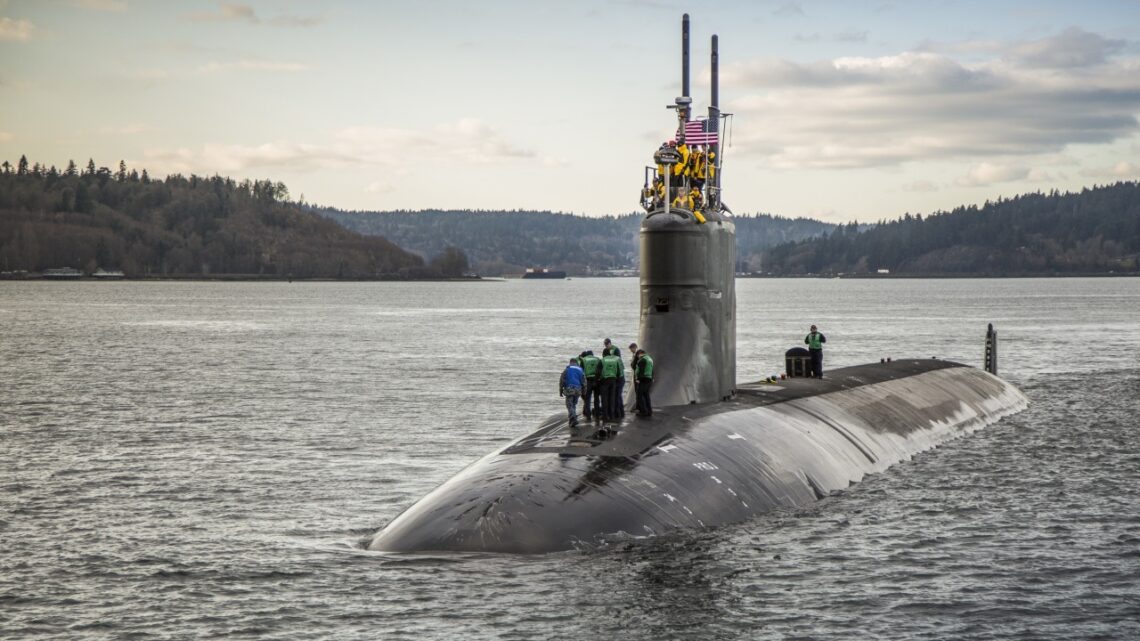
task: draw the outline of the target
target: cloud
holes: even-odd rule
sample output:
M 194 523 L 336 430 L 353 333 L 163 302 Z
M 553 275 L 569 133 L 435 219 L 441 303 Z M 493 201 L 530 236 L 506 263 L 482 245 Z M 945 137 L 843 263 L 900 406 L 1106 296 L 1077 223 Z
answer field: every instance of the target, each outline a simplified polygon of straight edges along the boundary
M 1120 161 L 1109 167 L 1103 167 L 1086 169 L 1079 172 L 1083 176 L 1093 178 L 1126 179 L 1130 179 L 1140 177 L 1140 165 L 1130 161 Z
M 856 42 L 866 42 L 869 35 L 867 31 L 858 31 L 851 30 L 847 31 L 841 32 L 825 38 L 830 41 L 845 43 Z M 816 32 L 809 34 L 798 34 L 793 38 L 799 42 L 803 42 L 807 43 L 818 42 L 825 39 L 820 33 Z
M 229 22 L 244 23 L 254 25 L 266 25 L 274 27 L 312 27 L 321 23 L 324 19 L 317 17 L 307 17 L 287 15 L 282 15 L 263 20 L 258 16 L 254 8 L 250 5 L 233 3 L 221 3 L 218 12 L 203 12 L 188 14 L 187 18 L 195 22 Z
M 290 73 L 311 70 L 313 66 L 301 63 L 258 60 L 242 60 L 227 62 L 213 62 L 197 67 L 197 73 L 208 74 L 232 71 L 259 71 L 282 72 Z
M 134 123 L 120 126 L 104 126 L 99 129 L 99 134 L 118 136 L 125 136 L 151 132 L 155 129 L 149 125 L 138 123 Z
M 271 26 L 282 27 L 292 27 L 305 28 L 317 26 L 323 22 L 323 18 L 311 16 L 307 17 L 283 15 L 269 19 L 266 23 Z
M 868 38 L 869 34 L 867 31 L 847 30 L 834 35 L 833 39 L 838 42 L 866 42 Z
M 111 12 L 123 12 L 127 10 L 128 6 L 126 0 L 74 0 L 75 6 L 89 10 Z
M 933 182 L 924 180 L 919 180 L 901 186 L 904 191 L 913 192 L 931 192 L 938 191 L 939 187 Z
M 797 0 L 792 0 L 783 4 L 774 11 L 773 10 L 773 15 L 784 17 L 798 15 L 802 16 L 804 13 L 801 3 Z
M 373 181 L 366 186 L 365 191 L 369 193 L 381 194 L 395 192 L 395 186 L 389 182 L 383 181 Z
M 988 186 L 996 183 L 1016 181 L 1028 178 L 1031 171 L 1025 167 L 1005 165 L 986 162 L 982 162 L 974 167 L 965 175 L 960 177 L 955 181 L 958 186 L 971 187 Z
M 0 131 L 0 142 L 8 142 L 14 139 L 14 135 L 9 132 L 5 131 Z
M 1024 67 L 1056 69 L 1086 67 L 1105 63 L 1109 55 L 1120 51 L 1127 44 L 1121 40 L 1110 40 L 1095 34 L 1071 27 L 1057 36 L 1018 44 L 1010 50 L 1008 56 L 1011 61 Z
M 443 140 L 447 140 L 450 147 L 448 154 L 462 159 L 467 162 L 481 164 L 493 163 L 508 159 L 530 158 L 534 156 L 533 152 L 510 144 L 492 128 L 479 120 L 468 118 L 456 122 L 440 125 L 435 128 Z
M 228 3 L 221 3 L 218 13 L 202 12 L 187 15 L 190 20 L 197 22 L 245 22 L 253 24 L 260 23 L 255 11 L 251 6 L 247 5 Z
M 304 171 L 359 166 L 382 166 L 397 171 L 419 164 L 433 167 L 451 161 L 465 165 L 500 163 L 536 157 L 534 153 L 510 143 L 495 129 L 475 119 L 465 119 L 451 123 L 445 123 L 427 131 L 371 127 L 350 127 L 334 132 L 330 139 L 321 143 L 305 143 L 277 141 L 253 145 L 209 143 L 196 150 L 186 148 L 145 150 L 144 157 L 157 171 L 187 173 L 240 173 L 255 169 L 287 168 Z
M 722 66 L 721 81 L 738 95 L 725 109 L 735 114 L 733 142 L 738 153 L 764 157 L 771 168 L 783 169 L 887 167 L 920 160 L 1005 158 L 1060 152 L 1072 144 L 1101 144 L 1140 133 L 1140 61 L 1090 55 L 1044 55 L 1045 51 L 1095 50 L 1107 54 L 1113 47 L 1075 46 L 1092 40 L 1069 32 L 1037 43 L 1067 43 L 1024 50 L 1020 59 L 997 52 L 980 61 L 967 63 L 927 50 L 880 57 L 848 57 L 805 63 L 767 59 Z M 1079 61 L 1102 60 L 1097 65 L 1075 65 Z M 986 179 L 978 174 L 962 180 L 977 181 Z M 1039 66 L 1050 59 L 1055 67 Z
M 15 20 L 8 17 L 4 17 L 0 19 L 0 41 L 29 41 L 32 37 L 35 27 L 33 23 L 25 19 Z
M 1119 177 L 1128 177 L 1140 175 L 1140 167 L 1135 163 L 1128 161 L 1122 161 L 1113 166 L 1113 174 Z

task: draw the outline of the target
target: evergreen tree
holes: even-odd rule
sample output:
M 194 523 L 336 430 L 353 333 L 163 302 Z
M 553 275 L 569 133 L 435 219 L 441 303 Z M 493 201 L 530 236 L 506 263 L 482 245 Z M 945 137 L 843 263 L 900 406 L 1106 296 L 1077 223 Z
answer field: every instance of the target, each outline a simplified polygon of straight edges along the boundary
M 89 161 L 83 175 L 89 177 L 95 176 L 96 172 L 96 167 L 93 159 L 89 159 Z
M 67 167 L 64 173 L 66 176 L 73 177 L 78 175 L 77 167 L 74 160 L 69 160 Z
M 18 165 L 17 175 L 22 176 L 27 175 L 28 171 L 28 163 L 26 155 L 21 155 Z
M 447 246 L 442 253 L 431 261 L 430 266 L 444 276 L 456 278 L 461 276 L 468 271 L 468 259 L 465 253 L 459 248 L 452 246 Z
M 75 198 L 75 210 L 82 213 L 92 213 L 94 206 L 94 201 L 85 183 L 79 183 L 77 187 Z
M 124 160 L 120 160 L 118 172 L 116 173 L 115 178 L 118 182 L 125 182 L 127 179 L 127 172 L 125 162 Z

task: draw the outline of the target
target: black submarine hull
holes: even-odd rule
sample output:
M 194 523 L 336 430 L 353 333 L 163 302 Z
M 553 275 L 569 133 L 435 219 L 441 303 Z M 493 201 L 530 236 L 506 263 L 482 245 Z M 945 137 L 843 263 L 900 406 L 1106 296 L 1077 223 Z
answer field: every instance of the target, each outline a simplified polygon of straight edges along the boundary
M 824 379 L 789 379 L 776 384 L 751 384 L 739 388 L 733 400 L 662 408 L 650 420 L 631 417 L 620 423 L 617 435 L 600 442 L 572 434 L 565 416 L 551 417 L 538 430 L 475 462 L 395 518 L 371 539 L 370 550 L 394 552 L 456 551 L 463 552 L 545 553 L 590 546 L 615 539 L 655 536 L 672 531 L 737 523 L 775 509 L 803 506 L 936 445 L 978 429 L 1025 408 L 1029 402 L 1017 388 L 981 370 L 942 360 L 898 360 L 834 370 Z

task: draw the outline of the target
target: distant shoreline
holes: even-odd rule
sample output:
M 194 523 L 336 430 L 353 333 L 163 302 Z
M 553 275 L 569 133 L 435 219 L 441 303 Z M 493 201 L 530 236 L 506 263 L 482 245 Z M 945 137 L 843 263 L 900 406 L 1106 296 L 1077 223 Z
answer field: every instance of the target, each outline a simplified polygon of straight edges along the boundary
M 1063 273 L 1040 273 L 1032 272 L 1028 273 L 996 274 L 992 273 L 939 273 L 855 274 L 761 274 L 737 275 L 736 279 L 775 279 L 788 278 L 811 279 L 851 279 L 874 280 L 907 279 L 1008 279 L 1043 278 L 1089 278 L 1140 277 L 1140 272 L 1121 273 L 1117 272 Z
M 78 282 L 161 282 L 182 281 L 195 282 L 324 282 L 494 282 L 503 279 L 494 277 L 430 278 L 410 278 L 388 277 L 360 278 L 303 278 L 273 275 L 226 274 L 206 275 L 176 275 L 104 278 L 87 275 L 65 279 L 46 277 L 38 273 L 18 274 L 0 274 L 0 280 L 17 281 Z
M 565 279 L 523 279 L 519 277 L 501 276 L 453 278 L 410 278 L 388 277 L 362 278 L 297 278 L 240 274 L 143 276 L 139 277 L 103 278 L 86 275 L 76 278 L 59 279 L 45 277 L 40 273 L 19 275 L 0 274 L 0 281 L 125 282 L 353 282 L 403 282 L 410 283 L 433 282 L 501 282 L 509 280 L 542 280 L 609 279 L 615 276 L 570 275 Z M 764 279 L 840 279 L 852 280 L 949 279 L 1021 279 L 1044 278 L 1117 278 L 1140 277 L 1140 273 L 1099 273 L 1028 273 L 1006 274 L 979 273 L 973 274 L 917 274 L 911 273 L 883 274 L 740 274 L 735 277 L 739 280 Z M 637 274 L 625 277 L 637 278 Z

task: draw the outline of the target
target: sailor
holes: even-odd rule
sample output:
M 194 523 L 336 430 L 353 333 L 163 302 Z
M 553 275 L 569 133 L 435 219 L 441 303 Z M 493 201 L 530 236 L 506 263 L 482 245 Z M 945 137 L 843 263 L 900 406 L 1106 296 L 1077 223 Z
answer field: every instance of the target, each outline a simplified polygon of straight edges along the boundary
M 621 359 L 620 349 L 615 344 L 611 349 L 612 353 L 618 358 L 618 381 L 616 390 L 615 407 L 619 418 L 624 418 L 625 414 L 624 393 L 624 388 L 626 384 L 625 370 L 624 363 Z
M 602 415 L 601 406 L 601 396 L 599 392 L 599 368 L 602 361 L 590 350 L 586 350 L 580 355 L 579 360 L 581 366 L 584 371 L 585 381 L 585 386 L 583 394 L 583 414 L 586 419 L 594 418 L 600 419 Z
M 700 189 L 695 186 L 689 192 L 687 199 L 690 204 L 690 208 L 694 216 L 699 224 L 704 224 L 706 220 L 701 211 L 703 204 L 703 200 Z
M 570 427 L 574 429 L 578 425 L 577 410 L 577 402 L 585 386 L 585 375 L 576 358 L 572 357 L 560 377 L 560 396 L 564 397 L 568 413 Z
M 653 359 L 643 350 L 638 349 L 634 358 L 634 375 L 636 388 L 637 410 L 638 415 L 644 417 L 652 417 L 652 408 L 650 398 L 650 392 L 652 384 L 654 369 Z
M 608 421 L 617 420 L 619 416 L 618 386 L 619 376 L 623 368 L 620 357 L 614 353 L 615 348 L 607 347 L 601 360 L 601 389 L 603 418 Z
M 679 162 L 673 165 L 673 176 L 683 178 L 691 176 L 691 166 L 690 162 L 691 156 L 691 152 L 686 144 L 682 143 L 675 147 L 681 158 Z
M 808 345 L 811 361 L 812 377 L 822 379 L 822 369 L 823 357 L 822 346 L 826 341 L 826 337 L 817 330 L 817 325 L 810 325 L 810 333 L 804 338 L 804 343 Z
M 690 195 L 684 192 L 683 188 L 679 188 L 676 192 L 676 195 L 671 204 L 672 207 L 690 209 L 691 211 L 693 207 L 693 203 Z
M 655 209 L 662 207 L 665 199 L 665 188 L 661 178 L 655 176 L 652 187 L 653 192 L 652 201 L 652 208 Z
M 700 188 L 695 186 L 693 186 L 690 190 L 687 196 L 688 201 L 691 205 L 691 207 L 694 211 L 701 208 L 703 204 L 703 200 Z
M 714 161 L 716 154 L 710 150 L 707 152 L 703 152 L 698 155 L 694 163 L 693 180 L 702 189 L 706 181 L 715 177 L 715 166 Z
M 630 343 L 629 348 L 631 355 L 630 369 L 633 374 L 634 387 L 635 407 L 637 407 L 637 399 L 638 385 L 636 373 L 637 369 L 637 362 L 639 355 L 639 350 L 636 343 Z
M 692 157 L 692 182 L 699 188 L 703 188 L 707 175 L 707 157 L 704 149 L 698 148 L 694 153 Z

